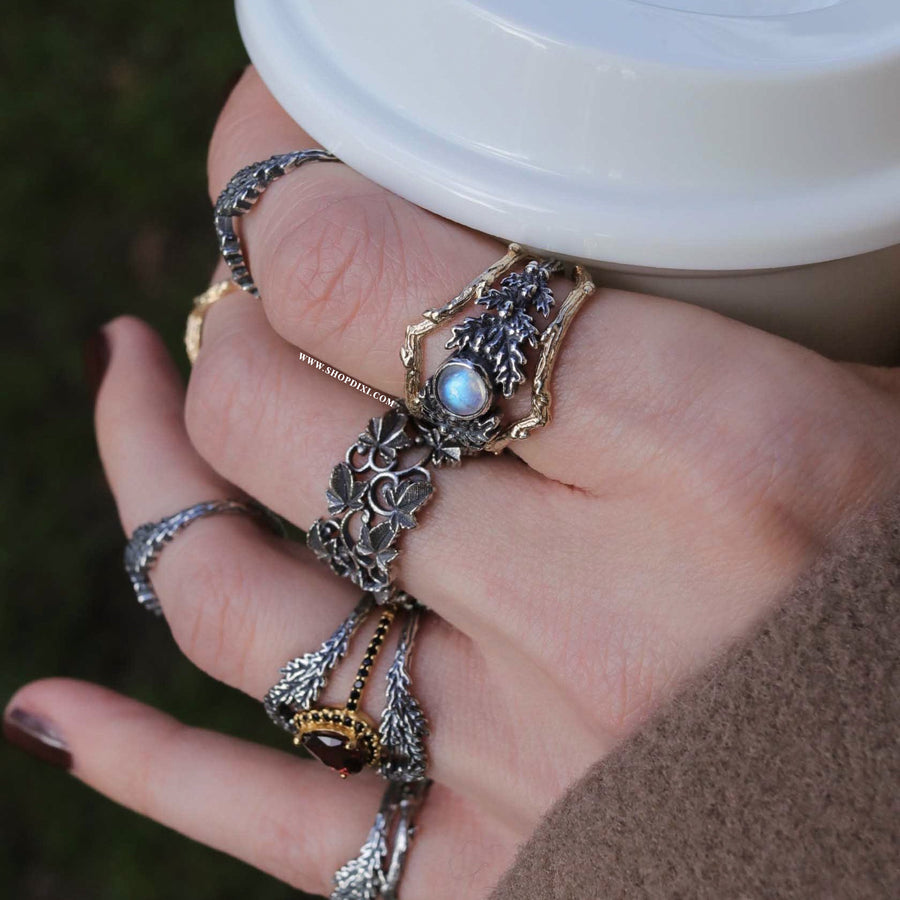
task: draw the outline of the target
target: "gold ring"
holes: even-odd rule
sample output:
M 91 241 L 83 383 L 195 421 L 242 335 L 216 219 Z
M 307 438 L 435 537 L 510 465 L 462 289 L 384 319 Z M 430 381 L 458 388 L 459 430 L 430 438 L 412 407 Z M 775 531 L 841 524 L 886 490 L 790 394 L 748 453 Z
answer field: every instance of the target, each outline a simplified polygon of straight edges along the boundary
M 436 428 L 439 434 L 458 443 L 466 453 L 499 452 L 512 440 L 520 440 L 549 422 L 551 402 L 550 380 L 564 337 L 574 317 L 596 288 L 587 269 L 579 265 L 568 267 L 560 260 L 535 258 L 518 244 L 510 243 L 506 255 L 486 269 L 444 306 L 426 310 L 420 322 L 408 326 L 400 356 L 405 369 L 405 405 L 411 415 Z M 480 304 L 489 310 L 478 317 L 470 316 L 452 328 L 452 335 L 443 347 L 455 350 L 425 382 L 423 338 L 455 319 L 469 304 Z M 513 396 L 519 384 L 528 383 L 526 348 L 537 348 L 537 358 L 531 382 L 530 410 L 513 422 L 502 424 L 500 410 L 495 401 Z M 562 274 L 569 267 L 575 285 L 553 316 L 550 309 L 557 303 L 548 282 L 553 274 Z M 532 317 L 538 313 L 548 320 L 541 330 Z M 523 272 L 514 272 L 513 268 L 525 263 Z M 501 279 L 499 289 L 492 286 Z
M 339 772 L 343 779 L 367 766 L 380 767 L 382 750 L 378 726 L 359 709 L 361 697 L 384 640 L 394 618 L 394 610 L 389 608 L 382 611 L 376 630 L 368 645 L 348 700 L 344 706 L 313 707 L 296 713 L 293 718 L 294 735 L 293 742 L 295 746 L 304 748 L 323 763 Z
M 230 279 L 214 283 L 201 294 L 194 298 L 192 308 L 187 318 L 184 340 L 186 352 L 191 365 L 195 363 L 200 351 L 202 336 L 203 323 L 208 309 L 216 302 L 228 293 L 238 289 Z

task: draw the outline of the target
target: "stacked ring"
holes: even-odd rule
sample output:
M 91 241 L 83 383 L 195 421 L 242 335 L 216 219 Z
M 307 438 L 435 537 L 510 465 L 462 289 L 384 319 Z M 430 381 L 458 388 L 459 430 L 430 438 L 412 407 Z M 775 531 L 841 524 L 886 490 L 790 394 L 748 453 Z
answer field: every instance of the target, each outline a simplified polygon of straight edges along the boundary
M 512 440 L 521 440 L 549 421 L 551 399 L 549 386 L 553 368 L 569 324 L 595 287 L 586 269 L 575 265 L 573 275 L 576 284 L 542 332 L 535 322 L 535 314 L 548 318 L 556 301 L 548 280 L 565 267 L 559 260 L 530 259 L 520 273 L 510 271 L 529 256 L 514 242 L 503 257 L 487 269 L 452 300 L 439 309 L 427 309 L 419 323 L 409 326 L 400 356 L 406 370 L 406 406 L 410 414 L 433 426 L 442 440 L 472 454 L 483 450 L 498 453 Z M 423 337 L 451 321 L 471 303 L 483 305 L 488 311 L 454 325 L 444 348 L 453 350 L 422 387 Z M 527 415 L 504 425 L 496 403 L 500 397 L 510 398 L 526 380 L 526 347 L 539 348 L 532 384 L 531 405 Z M 499 288 L 492 287 L 498 278 L 505 275 Z
M 575 286 L 542 332 L 533 320 L 536 313 L 548 318 L 555 301 L 548 279 L 563 267 L 559 261 L 530 259 L 519 273 L 510 270 L 528 257 L 517 244 L 510 244 L 507 254 L 471 282 L 461 293 L 442 308 L 426 310 L 420 323 L 409 326 L 401 357 L 406 369 L 406 405 L 373 419 L 333 470 L 326 495 L 329 516 L 316 519 L 307 533 L 308 545 L 331 569 L 387 604 L 394 595 L 392 564 L 398 553 L 395 544 L 401 531 L 417 527 L 416 514 L 434 492 L 429 466 L 456 465 L 465 456 L 487 451 L 498 453 L 512 440 L 521 440 L 549 421 L 551 400 L 550 378 L 566 329 L 594 287 L 585 269 L 575 266 Z M 422 386 L 423 337 L 451 320 L 473 301 L 489 310 L 478 317 L 470 316 L 454 327 L 445 348 L 453 351 Z M 512 397 L 525 380 L 526 347 L 538 347 L 529 414 L 505 424 L 498 400 Z M 358 518 L 360 527 L 356 533 L 350 525 Z M 505 274 L 499 289 L 491 286 Z
M 316 702 L 327 683 L 330 674 L 347 653 L 351 638 L 375 607 L 374 596 L 367 592 L 340 626 L 317 650 L 291 660 L 281 670 L 281 678 L 268 692 L 264 700 L 265 709 L 276 724 L 293 734 L 294 745 L 302 747 L 343 777 L 360 771 L 367 766 L 374 768 L 390 781 L 414 782 L 423 778 L 427 765 L 424 743 L 428 730 L 426 719 L 411 690 L 409 663 L 422 609 L 411 597 L 402 594 L 393 606 L 381 608 L 377 626 L 358 669 L 348 700 L 341 706 L 315 706 Z M 386 676 L 385 706 L 377 725 L 360 708 L 362 697 L 383 644 L 397 613 L 405 613 L 406 619 Z
M 252 295 L 259 296 L 259 291 L 251 276 L 239 235 L 235 226 L 235 220 L 250 211 L 268 187 L 279 178 L 309 161 L 340 162 L 338 158 L 326 150 L 308 149 L 273 156 L 263 161 L 254 163 L 239 170 L 229 181 L 216 200 L 214 212 L 214 223 L 220 252 L 230 271 L 235 284 Z
M 184 337 L 185 351 L 192 366 L 198 358 L 202 342 L 202 330 L 205 317 L 210 307 L 228 293 L 236 288 L 230 278 L 215 283 L 202 293 L 194 298 L 191 311 L 188 315 Z
M 313 703 L 327 682 L 328 675 L 347 652 L 351 636 L 376 605 L 371 595 L 364 595 L 348 618 L 318 651 L 291 661 L 282 670 L 282 680 L 267 693 L 264 703 L 273 720 L 295 734 L 294 740 L 345 777 L 365 765 L 376 766 L 389 783 L 370 832 L 358 855 L 335 872 L 332 900 L 353 900 L 395 897 L 415 827 L 415 818 L 431 782 L 425 777 L 426 763 L 424 740 L 428 733 L 427 722 L 411 690 L 408 668 L 422 607 L 405 594 L 393 608 L 383 608 L 346 705 L 313 709 Z M 200 503 L 134 529 L 124 552 L 125 568 L 141 606 L 161 616 L 162 608 L 148 576 L 163 548 L 192 523 L 203 517 L 223 513 L 241 513 L 260 517 L 283 537 L 282 521 L 256 501 L 221 500 Z M 406 620 L 386 677 L 386 705 L 377 728 L 358 708 L 373 665 L 398 610 L 406 612 Z
M 358 855 L 339 869 L 334 876 L 335 887 L 330 900 L 396 900 L 398 887 L 409 846 L 415 831 L 415 818 L 430 786 L 431 781 L 421 780 L 411 783 L 391 782 L 386 789 L 374 823 Z

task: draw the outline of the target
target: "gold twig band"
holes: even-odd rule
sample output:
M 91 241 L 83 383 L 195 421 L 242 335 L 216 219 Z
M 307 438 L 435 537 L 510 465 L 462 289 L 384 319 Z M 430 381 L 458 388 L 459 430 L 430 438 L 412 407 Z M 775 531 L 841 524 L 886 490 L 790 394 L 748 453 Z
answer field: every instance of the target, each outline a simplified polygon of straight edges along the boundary
M 566 332 L 578 310 L 596 288 L 586 268 L 576 264 L 573 270 L 574 287 L 550 320 L 550 311 L 555 302 L 548 278 L 564 269 L 560 261 L 536 259 L 512 242 L 504 256 L 481 273 L 443 307 L 424 310 L 422 320 L 409 326 L 399 355 L 405 367 L 405 404 L 412 415 L 438 428 L 443 434 L 460 440 L 469 452 L 499 452 L 512 440 L 520 440 L 549 421 L 551 404 L 550 380 Z M 426 382 L 424 378 L 424 337 L 454 320 L 469 304 L 480 304 L 489 310 L 478 317 L 470 316 L 454 326 L 444 348 L 456 350 Z M 510 397 L 525 379 L 526 347 L 538 348 L 532 383 L 530 410 L 512 423 L 503 424 L 495 401 L 502 397 Z M 533 317 L 538 314 L 549 320 L 542 332 L 536 324 Z M 525 261 L 523 272 L 512 271 Z M 492 287 L 502 277 L 500 288 Z
M 232 291 L 237 291 L 237 286 L 229 279 L 215 283 L 193 300 L 192 308 L 187 318 L 184 336 L 184 342 L 187 355 L 191 365 L 195 363 L 201 349 L 203 323 L 207 312 L 213 304 Z

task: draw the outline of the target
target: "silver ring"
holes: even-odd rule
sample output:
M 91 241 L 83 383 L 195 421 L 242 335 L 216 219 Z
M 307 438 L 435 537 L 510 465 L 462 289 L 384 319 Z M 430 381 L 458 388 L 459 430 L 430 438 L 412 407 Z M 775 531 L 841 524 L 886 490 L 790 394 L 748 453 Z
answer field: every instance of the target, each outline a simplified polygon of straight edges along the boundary
M 331 900 L 396 900 L 398 887 L 408 851 L 416 830 L 415 819 L 431 784 L 431 780 L 423 779 L 409 783 L 392 782 L 387 786 L 373 825 L 358 855 L 339 869 L 332 878 L 335 887 L 330 896 Z
M 272 721 L 293 735 L 295 745 L 304 747 L 321 761 L 345 777 L 368 766 L 375 768 L 388 780 L 406 783 L 423 779 L 427 766 L 425 739 L 429 733 L 426 717 L 412 692 L 409 670 L 410 660 L 423 608 L 407 595 L 400 595 L 394 605 L 379 608 L 379 621 L 356 675 L 348 700 L 342 706 L 321 706 L 316 703 L 332 672 L 348 651 L 351 639 L 376 606 L 374 595 L 366 593 L 336 630 L 317 650 L 291 660 L 280 669 L 281 679 L 265 694 L 264 706 Z M 359 708 L 372 668 L 394 618 L 399 613 L 406 617 L 386 678 L 384 707 L 377 725 Z
M 594 286 L 584 268 L 574 268 L 575 286 L 542 332 L 533 318 L 538 315 L 548 319 L 555 300 L 548 280 L 564 267 L 560 261 L 532 259 L 518 245 L 510 244 L 507 254 L 474 279 L 460 294 L 441 308 L 427 310 L 419 323 L 409 326 L 400 357 L 406 369 L 406 403 L 372 420 L 332 471 L 327 494 L 328 516 L 318 518 L 307 532 L 308 547 L 338 575 L 349 578 L 357 587 L 374 593 L 380 603 L 391 603 L 394 591 L 392 566 L 400 532 L 417 527 L 416 514 L 433 493 L 431 466 L 459 464 L 463 456 L 501 451 L 509 441 L 524 438 L 549 420 L 551 399 L 548 384 L 567 328 Z M 423 384 L 424 338 L 474 302 L 488 308 L 481 316 L 470 316 L 455 325 L 445 346 L 453 352 Z M 513 396 L 527 380 L 525 349 L 540 347 L 533 377 L 530 412 L 513 422 L 505 422 L 497 401 Z M 521 273 L 512 269 L 524 262 Z M 491 287 L 503 275 L 499 288 Z
M 307 533 L 307 545 L 337 574 L 348 578 L 358 587 L 375 595 L 379 603 L 392 603 L 397 590 L 393 585 L 392 563 L 398 553 L 395 545 L 401 532 L 416 527 L 418 512 L 434 492 L 430 467 L 458 464 L 465 450 L 457 440 L 414 419 L 401 406 L 372 419 L 332 472 L 326 496 L 329 515 L 315 520 Z
M 150 573 L 163 547 L 174 539 L 178 533 L 198 519 L 221 513 L 237 513 L 248 514 L 262 520 L 277 534 L 284 535 L 284 528 L 276 515 L 255 501 L 215 500 L 196 504 L 158 521 L 143 524 L 136 528 L 125 547 L 123 563 L 125 570 L 130 580 L 138 601 L 144 608 L 158 615 L 162 615 L 161 605 L 150 580 Z
M 234 283 L 252 295 L 259 296 L 259 291 L 251 275 L 239 234 L 235 227 L 235 219 L 249 212 L 267 188 L 277 179 L 309 161 L 342 162 L 339 158 L 325 150 L 314 148 L 276 155 L 242 168 L 231 178 L 216 200 L 214 214 L 214 223 L 220 252 L 230 270 Z
M 595 289 L 587 269 L 575 265 L 572 274 L 575 285 L 559 305 L 549 284 L 550 278 L 566 268 L 560 260 L 533 258 L 514 242 L 502 257 L 469 283 L 459 294 L 442 307 L 425 311 L 420 322 L 408 326 L 400 356 L 406 370 L 405 404 L 410 415 L 418 417 L 468 453 L 499 452 L 512 440 L 520 440 L 549 422 L 551 401 L 549 383 L 566 331 L 585 300 Z M 423 385 L 423 338 L 446 324 L 453 330 L 444 347 L 453 351 Z M 514 422 L 504 422 L 499 400 L 512 397 L 527 380 L 528 348 L 537 350 L 531 385 L 530 409 Z M 465 308 L 473 303 L 483 306 L 487 311 L 450 325 Z M 523 263 L 522 271 L 512 270 Z

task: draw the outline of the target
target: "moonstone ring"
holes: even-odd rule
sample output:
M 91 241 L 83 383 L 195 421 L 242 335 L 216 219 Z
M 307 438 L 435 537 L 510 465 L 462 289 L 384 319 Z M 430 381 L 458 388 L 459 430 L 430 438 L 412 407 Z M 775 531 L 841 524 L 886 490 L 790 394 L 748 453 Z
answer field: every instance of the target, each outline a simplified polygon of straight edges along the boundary
M 326 498 L 329 514 L 316 520 L 307 532 L 308 546 L 339 575 L 349 578 L 357 587 L 374 595 L 379 603 L 391 603 L 395 592 L 393 563 L 399 552 L 395 545 L 402 531 L 417 527 L 419 513 L 433 493 L 432 470 L 435 466 L 459 464 L 463 457 L 485 451 L 498 452 L 511 440 L 522 439 L 549 420 L 550 406 L 549 380 L 565 332 L 577 311 L 594 288 L 584 268 L 574 267 L 575 285 L 554 317 L 550 314 L 555 302 L 549 279 L 564 268 L 559 261 L 531 259 L 514 243 L 504 257 L 485 271 L 444 307 L 425 311 L 422 322 L 409 327 L 401 358 L 407 369 L 405 404 L 371 420 L 332 471 Z M 481 316 L 469 316 L 454 326 L 445 347 L 453 351 L 422 386 L 423 337 L 452 319 L 473 301 L 488 308 Z M 526 379 L 526 348 L 538 348 L 529 413 L 513 422 L 505 422 L 499 401 L 512 396 Z M 534 319 L 548 320 L 541 328 Z M 491 287 L 503 275 L 499 288 Z
M 552 311 L 556 301 L 548 280 L 565 269 L 559 260 L 530 259 L 518 244 L 510 244 L 506 255 L 473 280 L 461 293 L 441 308 L 425 310 L 421 322 L 409 326 L 400 357 L 406 369 L 406 406 L 410 414 L 436 429 L 446 439 L 457 442 L 466 454 L 482 451 L 499 452 L 512 440 L 520 440 L 549 421 L 551 400 L 549 387 L 552 371 L 568 326 L 587 297 L 595 290 L 586 269 L 574 265 L 574 287 L 553 316 Z M 451 321 L 472 303 L 485 307 L 487 311 L 478 316 L 469 316 L 452 326 L 452 334 L 443 346 L 452 352 L 423 384 L 423 338 Z M 538 349 L 533 378 L 529 413 L 516 420 L 505 423 L 497 401 L 511 397 L 526 380 L 527 348 Z M 492 286 L 504 275 L 499 287 Z M 521 271 L 512 271 L 524 262 Z

